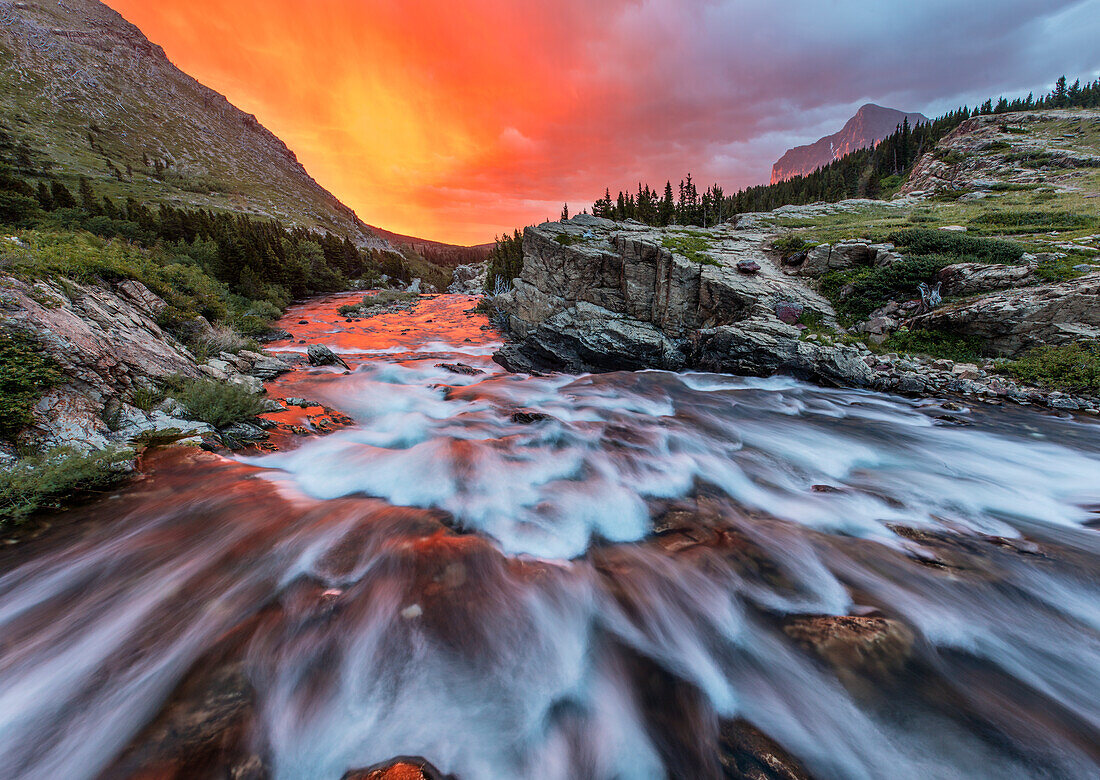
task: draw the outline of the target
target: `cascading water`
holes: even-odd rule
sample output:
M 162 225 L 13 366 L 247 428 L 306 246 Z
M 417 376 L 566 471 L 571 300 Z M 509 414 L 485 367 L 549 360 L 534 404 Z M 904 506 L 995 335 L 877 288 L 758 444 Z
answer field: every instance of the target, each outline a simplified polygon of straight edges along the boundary
M 5 554 L 0 571 L 0 777 L 225 777 L 330 778 L 401 755 L 421 755 L 460 778 L 627 778 L 737 776 L 716 750 L 731 724 L 752 724 L 815 777 L 1095 777 L 1100 769 L 1100 426 L 1008 407 L 946 412 L 940 404 L 813 387 L 791 380 L 651 372 L 539 377 L 507 375 L 490 361 L 496 336 L 462 295 L 425 300 L 415 309 L 348 323 L 334 314 L 344 295 L 294 308 L 285 321 L 297 338 L 275 349 L 304 351 L 300 340 L 329 344 L 355 369 L 302 369 L 269 386 L 270 395 L 314 398 L 351 416 L 355 425 L 268 454 L 231 459 L 169 450 L 151 458 L 151 477 L 81 511 L 79 520 Z M 887 626 L 880 643 L 847 655 L 826 642 L 806 643 L 800 625 L 833 625 L 819 616 L 854 616 L 860 626 Z M 457 361 L 483 373 L 457 373 L 440 365 Z

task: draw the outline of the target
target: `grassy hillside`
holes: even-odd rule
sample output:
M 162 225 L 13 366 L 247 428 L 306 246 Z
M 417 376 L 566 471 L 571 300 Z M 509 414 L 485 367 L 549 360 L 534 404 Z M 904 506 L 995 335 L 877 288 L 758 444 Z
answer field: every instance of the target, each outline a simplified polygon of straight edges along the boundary
M 148 41 L 137 28 L 96 0 L 26 0 L 0 4 L 0 129 L 15 140 L 42 149 L 55 163 L 54 173 L 74 191 L 79 177 L 87 176 L 97 191 L 109 197 L 234 212 L 276 219 L 290 225 L 333 232 L 363 247 L 385 248 L 385 244 L 345 206 L 312 179 L 285 144 L 242 111 L 171 64 L 160 47 Z

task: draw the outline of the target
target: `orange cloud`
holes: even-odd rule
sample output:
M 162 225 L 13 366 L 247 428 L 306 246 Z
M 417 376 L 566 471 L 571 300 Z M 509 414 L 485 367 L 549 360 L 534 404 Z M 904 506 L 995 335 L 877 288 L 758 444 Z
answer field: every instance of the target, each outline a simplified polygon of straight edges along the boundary
M 768 180 L 771 164 L 785 149 L 835 131 L 865 101 L 931 114 L 1002 91 L 1039 90 L 1071 61 L 1082 74 L 1096 68 L 1095 21 L 1078 0 L 928 0 L 885 10 L 880 0 L 851 0 L 842 4 L 805 0 L 352 0 L 105 0 L 164 48 L 177 65 L 258 118 L 291 147 L 314 177 L 369 222 L 390 230 L 457 243 L 480 243 L 510 229 L 557 215 L 564 200 L 575 213 L 610 185 L 613 191 L 645 180 L 658 187 L 691 171 L 701 185 L 720 180 L 727 190 Z M 898 28 L 913 45 L 896 45 Z
M 293 148 L 310 173 L 368 221 L 391 230 L 449 241 L 480 243 L 505 230 L 558 212 L 558 193 L 547 202 L 463 192 L 465 171 L 495 169 L 519 156 L 539 155 L 538 139 L 546 124 L 566 116 L 574 97 L 562 77 L 574 52 L 568 39 L 546 42 L 546 12 L 496 0 L 463 0 L 459 3 L 328 0 L 187 0 L 183 1 L 109 0 L 111 5 L 158 43 L 178 66 L 253 114 Z

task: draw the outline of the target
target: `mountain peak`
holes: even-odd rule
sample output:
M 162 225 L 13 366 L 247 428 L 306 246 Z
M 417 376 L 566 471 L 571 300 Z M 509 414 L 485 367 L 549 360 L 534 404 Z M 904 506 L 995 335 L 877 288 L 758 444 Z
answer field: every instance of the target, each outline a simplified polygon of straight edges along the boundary
M 860 107 L 854 116 L 848 120 L 840 131 L 820 139 L 812 144 L 799 146 L 789 150 L 773 166 L 771 180 L 773 184 L 798 176 L 807 175 L 854 151 L 871 146 L 890 134 L 906 119 L 912 124 L 928 122 L 928 118 L 921 113 L 905 112 L 871 103 L 866 103 Z

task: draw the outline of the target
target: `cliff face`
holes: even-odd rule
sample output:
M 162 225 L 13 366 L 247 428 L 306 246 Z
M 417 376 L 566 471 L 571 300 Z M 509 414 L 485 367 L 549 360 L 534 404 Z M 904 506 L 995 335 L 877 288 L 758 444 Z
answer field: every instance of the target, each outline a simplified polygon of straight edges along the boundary
M 47 152 L 63 177 L 88 176 L 98 190 L 112 196 L 255 214 L 345 235 L 363 246 L 387 247 L 352 211 L 314 181 L 287 146 L 252 117 L 175 67 L 160 47 L 150 42 L 137 28 L 98 0 L 24 0 L 0 3 L 0 129 Z
M 813 144 L 796 147 L 787 151 L 773 166 L 771 178 L 772 184 L 797 176 L 806 175 L 854 151 L 871 146 L 893 132 L 907 117 L 910 125 L 928 122 L 928 118 L 919 113 L 908 113 L 867 103 L 845 125 L 840 132 L 822 138 Z
M 757 230 L 736 231 L 728 224 L 704 231 L 649 228 L 638 223 L 620 223 L 583 215 L 563 223 L 549 223 L 524 231 L 524 268 L 511 293 L 498 297 L 516 341 L 504 346 L 495 359 L 510 370 L 526 371 L 552 369 L 572 371 L 699 368 L 740 374 L 767 375 L 782 371 L 829 384 L 869 386 L 871 373 L 855 348 L 821 346 L 800 339 L 800 329 L 780 318 L 780 311 L 813 312 L 825 322 L 836 323 L 830 304 L 800 279 L 785 274 L 762 250 L 768 234 Z M 739 262 L 758 266 L 749 273 L 738 270 Z

